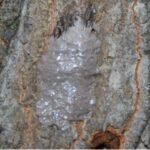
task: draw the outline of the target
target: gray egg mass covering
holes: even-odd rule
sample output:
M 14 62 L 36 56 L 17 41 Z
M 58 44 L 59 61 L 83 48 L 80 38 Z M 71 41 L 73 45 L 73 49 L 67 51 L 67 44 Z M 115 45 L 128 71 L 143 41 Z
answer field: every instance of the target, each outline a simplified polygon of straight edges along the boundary
M 79 17 L 75 24 L 60 36 L 60 38 L 56 39 L 52 36 L 49 41 L 49 46 L 47 51 L 41 58 L 41 60 L 38 65 L 38 76 L 40 93 L 39 94 L 39 98 L 36 105 L 37 109 L 37 114 L 41 123 L 45 125 L 50 125 L 54 124 L 62 129 L 66 129 L 69 125 L 69 121 L 76 120 L 81 120 L 87 117 L 92 110 L 95 103 L 95 98 L 92 94 L 92 90 L 94 86 L 95 80 L 93 74 L 97 72 L 97 54 L 100 48 L 100 41 L 95 33 L 91 32 L 91 27 L 87 27 L 83 24 L 83 20 Z

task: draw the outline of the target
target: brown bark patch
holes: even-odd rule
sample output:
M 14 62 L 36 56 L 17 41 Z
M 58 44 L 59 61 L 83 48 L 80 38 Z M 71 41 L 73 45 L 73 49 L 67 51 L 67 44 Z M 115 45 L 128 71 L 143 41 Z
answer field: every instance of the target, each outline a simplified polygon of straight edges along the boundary
M 88 146 L 89 144 L 90 148 L 97 149 L 101 149 L 105 148 L 110 149 L 119 149 L 121 148 L 123 143 L 124 143 L 124 136 L 121 134 L 120 134 L 119 130 L 114 128 L 115 127 L 109 126 L 108 126 L 106 130 L 107 131 L 103 131 L 101 130 L 97 131 L 93 134 L 92 135 L 89 139 L 88 142 Z
M 76 128 L 77 136 L 75 139 L 73 139 L 70 145 L 70 149 L 74 148 L 74 147 L 79 140 L 82 139 L 83 135 L 83 129 L 86 123 L 86 121 L 77 121 L 76 123 L 75 121 L 74 128 Z

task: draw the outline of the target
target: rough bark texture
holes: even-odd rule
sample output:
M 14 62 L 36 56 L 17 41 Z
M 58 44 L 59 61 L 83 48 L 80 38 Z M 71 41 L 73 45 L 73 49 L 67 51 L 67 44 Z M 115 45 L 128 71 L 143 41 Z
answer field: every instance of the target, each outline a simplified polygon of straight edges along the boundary
M 149 92 L 150 49 L 150 2 L 147 0 L 73 0 L 37 0 L 33 1 L 29 0 L 0 0 L 0 148 L 150 148 L 150 129 L 149 112 L 150 108 L 149 101 L 150 97 Z M 37 77 L 38 65 L 43 54 L 45 55 L 48 48 L 48 42 L 53 33 L 59 18 L 75 11 L 79 11 L 81 15 L 86 11 L 89 6 L 95 7 L 96 11 L 94 20 L 96 24 L 98 36 L 101 42 L 100 51 L 97 57 L 97 63 L 99 67 L 100 73 L 96 75 L 96 85 L 93 93 L 96 98 L 96 104 L 90 118 L 83 120 L 70 121 L 70 127 L 64 131 L 61 130 L 55 125 L 47 127 L 40 123 L 36 111 L 36 105 L 39 95 L 39 82 Z M 84 16 L 87 21 L 89 20 Z

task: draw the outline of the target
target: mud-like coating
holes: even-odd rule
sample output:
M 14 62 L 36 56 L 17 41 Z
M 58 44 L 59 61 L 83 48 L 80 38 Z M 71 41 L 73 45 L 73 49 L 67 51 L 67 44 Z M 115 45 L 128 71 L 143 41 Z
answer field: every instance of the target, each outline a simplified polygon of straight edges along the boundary
M 87 117 L 89 113 L 92 109 L 95 103 L 95 99 L 92 94 L 92 90 L 94 85 L 95 80 L 94 75 L 97 71 L 97 55 L 100 46 L 100 42 L 95 33 L 91 32 L 91 28 L 89 26 L 88 28 L 84 26 L 82 21 L 79 17 L 72 28 L 71 26 L 66 32 L 65 31 L 61 37 L 57 39 L 50 37 L 48 51 L 43 55 L 39 64 L 38 65 L 38 77 L 39 81 L 40 95 L 39 99 L 37 103 L 37 114 L 41 123 L 45 125 L 50 125 L 54 124 L 63 129 L 67 128 L 69 124 L 69 121 L 76 120 L 81 120 Z

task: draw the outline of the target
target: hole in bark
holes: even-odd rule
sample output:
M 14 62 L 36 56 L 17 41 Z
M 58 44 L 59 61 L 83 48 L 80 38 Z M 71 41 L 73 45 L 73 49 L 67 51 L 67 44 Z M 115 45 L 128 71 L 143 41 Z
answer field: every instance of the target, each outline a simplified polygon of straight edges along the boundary
M 107 145 L 105 144 L 106 143 L 102 144 L 95 148 L 93 149 L 107 149 Z
M 95 32 L 97 31 L 93 28 L 92 27 L 91 32 Z
M 121 146 L 124 140 L 124 136 L 115 131 L 117 129 L 115 129 L 111 127 L 112 128 L 107 128 L 106 131 L 97 131 L 92 135 L 88 141 L 88 143 L 90 147 L 90 148 L 97 149 L 119 149 Z
M 0 132 L 1 134 L 4 129 L 1 125 L 0 127 Z

